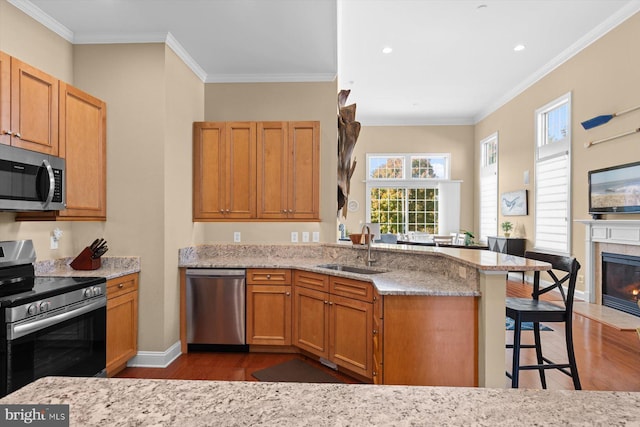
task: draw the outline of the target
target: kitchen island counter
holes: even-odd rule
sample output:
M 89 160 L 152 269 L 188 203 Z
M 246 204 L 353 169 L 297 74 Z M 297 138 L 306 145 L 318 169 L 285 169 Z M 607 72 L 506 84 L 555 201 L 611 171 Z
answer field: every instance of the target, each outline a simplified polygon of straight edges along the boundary
M 385 386 L 342 384 L 276 383 L 172 380 L 81 378 L 49 377 L 41 379 L 1 399 L 0 404 L 70 404 L 70 426 L 136 425 L 189 426 L 227 425 L 327 426 L 346 425 L 370 426 L 391 425 L 473 425 L 484 426 L 507 425 L 637 425 L 640 415 L 640 392 L 565 391 L 447 387 Z

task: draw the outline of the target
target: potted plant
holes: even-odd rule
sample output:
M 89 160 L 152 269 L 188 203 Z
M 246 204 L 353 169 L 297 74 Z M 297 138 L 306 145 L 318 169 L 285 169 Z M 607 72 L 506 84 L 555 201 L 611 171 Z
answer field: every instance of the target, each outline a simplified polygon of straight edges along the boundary
M 506 237 L 509 237 L 511 233 L 509 232 L 512 230 L 513 226 L 511 222 L 510 221 L 506 221 L 501 223 L 501 227 L 504 233 L 505 238 Z
M 474 239 L 475 237 L 473 233 L 469 231 L 463 230 L 462 229 L 462 233 L 464 234 L 464 245 L 467 246 L 474 245 L 475 243 Z

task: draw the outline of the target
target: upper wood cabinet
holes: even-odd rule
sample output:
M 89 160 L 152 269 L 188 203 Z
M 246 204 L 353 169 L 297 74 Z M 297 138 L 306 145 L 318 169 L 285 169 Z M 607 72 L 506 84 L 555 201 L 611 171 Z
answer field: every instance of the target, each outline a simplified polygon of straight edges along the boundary
M 252 220 L 319 220 L 319 166 L 320 144 L 319 122 L 194 122 L 194 146 L 193 221 Z
M 17 147 L 52 155 L 58 155 L 59 148 L 58 127 L 58 99 L 59 81 L 53 77 L 15 58 L 10 58 L 11 65 L 10 82 L 10 112 L 6 111 L 6 81 L 5 63 L 8 59 L 8 55 L 3 55 L 2 59 L 2 99 L 2 128 L 0 132 L 3 136 L 5 144 L 8 135 L 9 144 Z M 7 114 L 11 117 L 7 122 Z
M 260 122 L 258 126 L 258 159 L 257 163 L 258 217 L 265 219 L 319 219 L 319 122 Z
M 204 221 L 234 219 L 249 219 L 255 217 L 255 175 L 256 153 L 255 139 L 256 125 L 250 122 L 195 122 L 193 130 L 194 141 L 193 190 L 193 221 Z
M 60 82 L 59 110 L 60 114 L 60 124 L 59 128 L 60 140 L 59 156 L 65 158 L 66 170 L 66 197 L 67 209 L 59 211 L 18 213 L 17 220 L 83 220 L 102 221 L 106 220 L 106 103 L 64 82 Z
M 10 56 L 0 51 L 0 143 L 7 145 L 10 145 L 11 141 L 11 137 L 9 130 L 11 127 L 11 113 L 10 109 L 11 97 L 11 61 Z

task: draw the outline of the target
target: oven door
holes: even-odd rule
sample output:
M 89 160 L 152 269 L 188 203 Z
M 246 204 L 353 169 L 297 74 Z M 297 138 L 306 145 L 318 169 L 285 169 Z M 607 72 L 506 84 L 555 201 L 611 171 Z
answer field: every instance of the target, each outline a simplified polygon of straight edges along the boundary
M 31 322 L 18 322 L 7 325 L 6 358 L 6 389 L 3 394 L 9 393 L 37 379 L 47 376 L 62 376 L 87 377 L 104 375 L 106 363 L 106 298 L 101 298 L 91 301 L 84 301 L 70 309 L 68 308 Z

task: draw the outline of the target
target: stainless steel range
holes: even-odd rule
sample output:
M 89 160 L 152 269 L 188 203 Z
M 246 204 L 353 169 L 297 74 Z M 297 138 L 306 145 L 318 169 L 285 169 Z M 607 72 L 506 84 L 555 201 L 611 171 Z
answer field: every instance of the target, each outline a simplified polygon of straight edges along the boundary
M 37 379 L 46 376 L 105 376 L 106 356 L 106 279 L 93 277 L 35 277 L 33 263 L 36 257 L 32 242 L 28 240 L 0 242 L 0 314 L 2 321 L 0 340 L 0 397 L 5 395 Z

